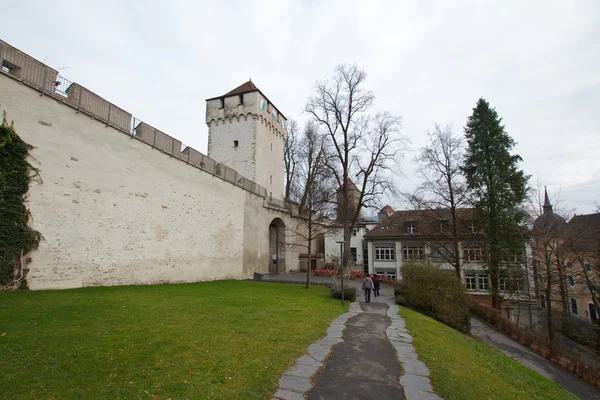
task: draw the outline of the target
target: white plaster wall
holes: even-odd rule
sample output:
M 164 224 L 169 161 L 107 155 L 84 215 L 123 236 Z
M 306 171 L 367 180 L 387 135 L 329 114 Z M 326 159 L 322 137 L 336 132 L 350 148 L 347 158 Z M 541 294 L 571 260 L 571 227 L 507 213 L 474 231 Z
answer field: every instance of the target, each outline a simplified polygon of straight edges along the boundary
M 246 178 L 264 186 L 264 184 L 256 180 L 256 137 L 258 125 L 251 115 L 243 115 L 214 121 L 209 124 L 209 135 L 208 156 L 223 164 L 233 169 Z M 234 147 L 234 140 L 238 140 L 238 148 Z
M 76 114 L 75 110 L 35 91 L 0 74 L 0 103 L 22 138 L 33 146 L 34 163 L 40 168 L 43 183 L 32 183 L 28 202 L 33 216 L 32 226 L 45 236 L 39 249 L 32 254 L 33 261 L 28 277 L 31 289 L 60 288 L 99 285 L 143 284 L 248 277 L 248 272 L 243 269 L 245 215 L 262 213 L 262 199 L 154 149 L 144 143 L 81 114 Z M 265 246 L 256 234 L 256 248 L 260 258 Z

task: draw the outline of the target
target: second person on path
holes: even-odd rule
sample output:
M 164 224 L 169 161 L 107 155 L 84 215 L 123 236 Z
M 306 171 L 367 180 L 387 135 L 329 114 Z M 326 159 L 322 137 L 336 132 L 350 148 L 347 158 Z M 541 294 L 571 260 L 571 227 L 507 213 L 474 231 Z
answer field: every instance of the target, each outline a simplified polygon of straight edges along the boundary
M 371 290 L 374 286 L 373 281 L 370 277 L 368 273 L 367 273 L 363 281 L 362 286 L 363 291 L 364 289 L 365 297 L 365 302 L 370 304 L 370 300 Z

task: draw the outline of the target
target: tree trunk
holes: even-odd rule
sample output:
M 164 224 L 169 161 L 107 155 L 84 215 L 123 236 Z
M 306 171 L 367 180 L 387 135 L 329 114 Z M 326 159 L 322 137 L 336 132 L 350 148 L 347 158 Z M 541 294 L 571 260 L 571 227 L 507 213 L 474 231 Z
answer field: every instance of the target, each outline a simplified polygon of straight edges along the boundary
M 312 240 L 311 242 L 312 234 L 312 224 L 313 223 L 309 222 L 308 233 L 308 262 L 307 269 L 306 284 L 305 288 L 308 289 L 310 288 L 310 277 L 312 262 L 311 264 L 312 258 Z

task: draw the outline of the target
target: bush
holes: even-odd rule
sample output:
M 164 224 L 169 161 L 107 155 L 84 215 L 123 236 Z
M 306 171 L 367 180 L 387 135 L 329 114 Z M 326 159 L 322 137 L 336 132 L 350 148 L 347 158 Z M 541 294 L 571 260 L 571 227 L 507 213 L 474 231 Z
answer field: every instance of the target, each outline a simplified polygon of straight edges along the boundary
M 597 350 L 600 350 L 600 328 L 598 325 L 592 324 L 586 321 L 571 315 L 564 315 L 561 313 L 556 312 L 555 316 L 557 320 L 562 320 L 558 323 L 561 325 L 561 331 L 569 338 L 581 344 L 593 347 Z
M 403 266 L 403 285 L 398 285 L 395 289 L 395 294 L 401 294 L 405 299 L 407 304 L 425 312 L 441 322 L 461 332 L 466 333 L 470 332 L 471 327 L 470 320 L 470 313 L 471 303 L 470 298 L 462 282 L 456 276 L 453 271 L 442 270 L 437 266 L 423 262 L 409 262 Z
M 344 299 L 349 301 L 351 302 L 355 301 L 356 297 L 356 288 L 352 287 L 345 287 L 344 290 Z M 341 299 L 341 292 L 340 288 L 332 288 L 331 290 L 331 294 L 333 298 L 337 299 Z
M 405 296 L 401 294 L 396 294 L 398 295 L 395 295 L 396 304 L 398 304 L 402 306 L 408 306 L 408 303 Z
M 330 275 L 334 272 L 332 270 L 324 269 L 316 269 L 315 271 L 314 269 L 313 275 L 318 276 L 332 276 Z

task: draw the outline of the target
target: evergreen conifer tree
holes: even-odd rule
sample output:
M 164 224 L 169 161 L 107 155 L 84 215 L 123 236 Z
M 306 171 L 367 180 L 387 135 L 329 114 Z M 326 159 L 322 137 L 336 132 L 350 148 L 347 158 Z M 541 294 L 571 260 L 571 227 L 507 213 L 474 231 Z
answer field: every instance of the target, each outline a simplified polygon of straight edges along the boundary
M 484 98 L 480 98 L 467 122 L 465 132 L 468 146 L 463 169 L 469 189 L 472 193 L 477 213 L 479 228 L 483 233 L 487 255 L 486 264 L 489 270 L 493 308 L 499 309 L 501 301 L 499 286 L 499 277 L 504 277 L 508 267 L 514 265 L 514 257 L 518 255 L 524 260 L 522 223 L 526 217 L 522 205 L 526 197 L 528 177 L 517 166 L 522 159 L 519 155 L 510 153 L 516 142 L 506 133 L 497 113 Z

